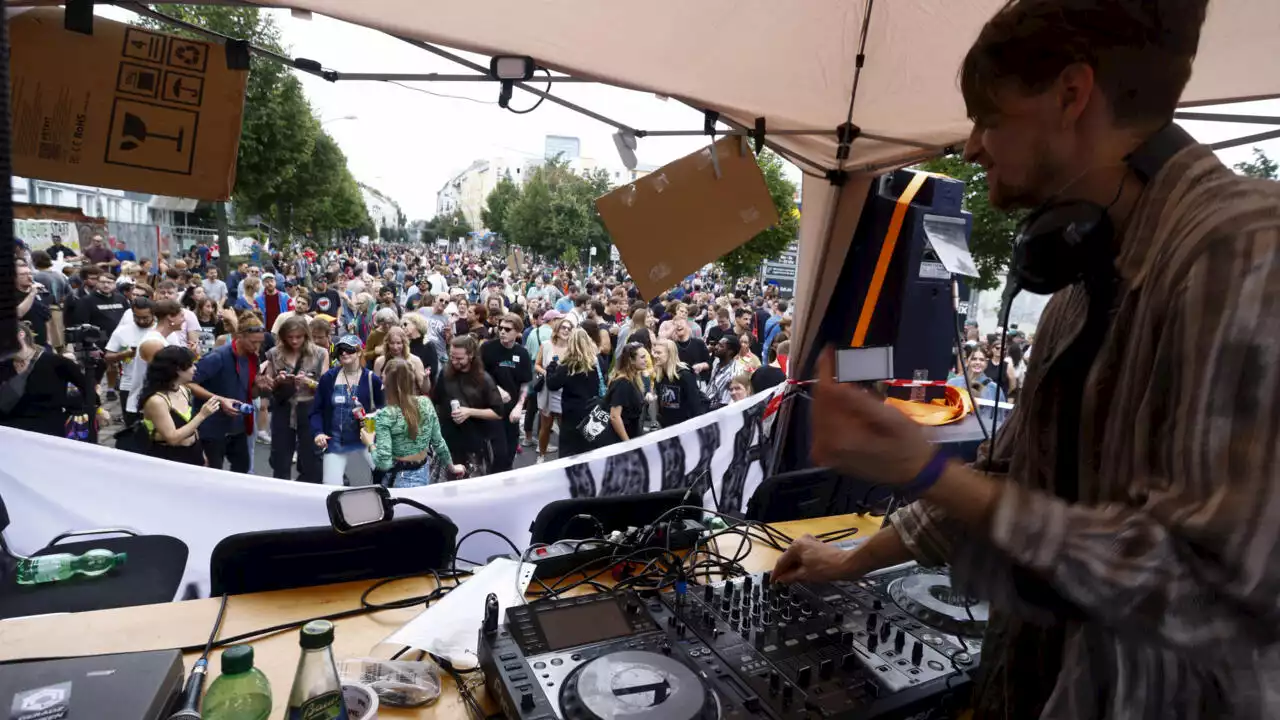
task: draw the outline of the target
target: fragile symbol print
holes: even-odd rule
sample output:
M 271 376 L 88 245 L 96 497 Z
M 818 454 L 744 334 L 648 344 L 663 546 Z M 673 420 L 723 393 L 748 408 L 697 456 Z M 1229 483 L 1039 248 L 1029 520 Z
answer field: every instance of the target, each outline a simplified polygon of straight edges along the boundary
M 113 113 L 105 162 L 118 165 L 190 175 L 193 162 L 198 116 L 196 112 L 124 98 L 116 98 Z

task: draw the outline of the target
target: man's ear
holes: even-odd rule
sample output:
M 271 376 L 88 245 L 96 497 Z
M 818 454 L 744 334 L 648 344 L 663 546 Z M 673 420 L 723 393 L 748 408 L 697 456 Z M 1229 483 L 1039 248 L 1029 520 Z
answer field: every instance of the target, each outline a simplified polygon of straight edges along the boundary
M 1095 88 L 1095 77 L 1093 68 L 1086 63 L 1073 63 L 1064 68 L 1060 74 L 1057 83 L 1058 98 L 1061 112 L 1061 121 L 1064 129 L 1076 123 L 1087 108 Z

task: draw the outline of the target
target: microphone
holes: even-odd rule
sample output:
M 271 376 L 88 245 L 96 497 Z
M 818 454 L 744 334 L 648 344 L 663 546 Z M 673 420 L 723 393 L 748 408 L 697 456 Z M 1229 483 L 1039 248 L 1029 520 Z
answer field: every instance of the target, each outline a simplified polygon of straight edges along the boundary
M 189 677 L 183 693 L 179 709 L 168 717 L 168 720 L 201 720 L 199 708 L 205 678 L 207 671 L 207 658 L 201 657 L 195 664 Z

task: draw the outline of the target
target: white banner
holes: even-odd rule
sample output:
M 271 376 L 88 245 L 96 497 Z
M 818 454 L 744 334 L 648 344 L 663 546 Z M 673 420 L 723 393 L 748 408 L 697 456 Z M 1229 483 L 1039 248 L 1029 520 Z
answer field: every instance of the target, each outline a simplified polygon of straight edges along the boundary
M 61 531 L 124 526 L 145 534 L 171 535 L 185 541 L 190 552 L 183 586 L 196 582 L 202 596 L 209 594 L 210 558 L 216 543 L 229 535 L 258 530 L 329 525 L 324 499 L 334 488 L 182 465 L 112 449 L 0 427 L 0 492 L 12 521 L 4 536 L 18 553 L 35 552 Z M 771 390 L 673 427 L 583 455 L 490 476 L 398 491 L 450 517 L 459 527 L 459 536 L 480 527 L 506 534 L 521 550 L 530 543 L 529 529 L 538 512 L 551 501 L 567 498 L 633 494 L 688 487 L 709 474 L 714 492 L 705 492 L 699 501 L 706 507 L 739 514 L 762 480 L 763 414 Z M 477 562 L 511 550 L 499 539 L 485 533 L 468 539 L 458 554 Z M 401 505 L 398 514 L 418 512 Z

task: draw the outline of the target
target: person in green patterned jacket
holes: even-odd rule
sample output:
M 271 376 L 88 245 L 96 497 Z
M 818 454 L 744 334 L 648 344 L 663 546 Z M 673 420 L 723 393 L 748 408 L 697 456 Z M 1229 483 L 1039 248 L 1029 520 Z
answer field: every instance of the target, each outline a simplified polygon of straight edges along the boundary
M 432 458 L 438 467 L 457 477 L 465 472 L 465 466 L 453 463 L 450 452 L 441 434 L 439 421 L 431 400 L 414 392 L 417 386 L 414 369 L 404 359 L 394 358 L 387 363 L 383 370 L 386 405 L 375 414 L 375 433 L 362 430 L 361 439 L 372 453 L 376 470 L 387 472 L 387 486 L 404 488 L 428 485 L 432 482 Z M 439 478 L 445 473 L 434 473 Z

